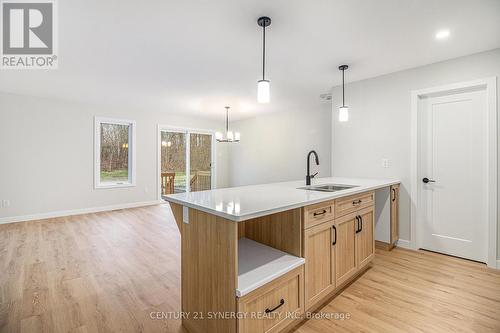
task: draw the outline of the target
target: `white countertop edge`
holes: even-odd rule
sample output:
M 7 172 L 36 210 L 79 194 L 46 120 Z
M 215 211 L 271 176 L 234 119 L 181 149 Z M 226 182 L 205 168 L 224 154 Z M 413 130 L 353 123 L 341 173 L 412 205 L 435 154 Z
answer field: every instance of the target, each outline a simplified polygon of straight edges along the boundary
M 166 196 L 166 201 L 171 202 L 195 209 L 230 220 L 236 222 L 242 222 L 251 219 L 260 217 L 293 209 L 303 207 L 309 205 L 339 198 L 382 188 L 402 183 L 400 180 L 388 180 L 382 184 L 369 186 L 360 186 L 350 189 L 334 192 L 321 198 L 279 207 L 262 211 L 258 211 L 242 215 L 234 215 L 228 214 L 223 211 L 219 211 L 185 201 Z
M 236 291 L 236 297 L 242 297 L 251 292 L 283 275 L 304 264 L 306 259 L 297 257 L 297 261 L 283 269 L 275 272 L 274 274 L 270 275 L 264 279 L 260 280 L 260 281 L 249 286 L 243 289 L 237 288 Z

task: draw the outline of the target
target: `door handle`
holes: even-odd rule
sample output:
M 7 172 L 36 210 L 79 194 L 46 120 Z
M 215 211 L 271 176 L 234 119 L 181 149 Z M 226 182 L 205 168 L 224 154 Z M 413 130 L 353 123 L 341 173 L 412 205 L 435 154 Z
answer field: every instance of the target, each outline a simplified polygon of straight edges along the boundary
M 334 225 L 332 226 L 334 233 L 334 242 L 333 240 L 332 245 L 336 245 L 337 239 L 337 231 L 335 226 Z
M 356 228 L 355 233 L 359 233 L 361 231 L 359 225 L 360 220 L 360 216 L 356 216 L 355 219 L 356 217 Z
M 281 299 L 279 304 L 275 307 L 271 309 L 267 308 L 266 307 L 265 313 L 269 313 L 274 311 L 281 307 L 281 306 L 285 304 L 285 300 L 283 299 Z
M 359 216 L 360 222 L 360 228 L 359 232 L 361 232 L 363 227 L 363 221 L 362 216 Z
M 430 179 L 426 177 L 425 176 L 422 180 L 423 182 L 427 184 L 428 183 L 433 183 L 437 181 Z
M 396 199 L 396 191 L 393 187 L 392 189 L 393 195 L 392 201 L 394 202 Z

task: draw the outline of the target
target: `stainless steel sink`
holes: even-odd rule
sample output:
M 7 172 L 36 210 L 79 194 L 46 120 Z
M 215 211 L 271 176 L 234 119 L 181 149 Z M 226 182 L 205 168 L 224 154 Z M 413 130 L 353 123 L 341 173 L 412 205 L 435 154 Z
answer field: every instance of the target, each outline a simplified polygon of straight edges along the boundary
M 300 187 L 298 189 L 327 192 L 332 192 L 344 190 L 356 187 L 358 187 L 353 185 L 333 184 L 324 184 L 322 185 L 314 185 L 310 186 Z

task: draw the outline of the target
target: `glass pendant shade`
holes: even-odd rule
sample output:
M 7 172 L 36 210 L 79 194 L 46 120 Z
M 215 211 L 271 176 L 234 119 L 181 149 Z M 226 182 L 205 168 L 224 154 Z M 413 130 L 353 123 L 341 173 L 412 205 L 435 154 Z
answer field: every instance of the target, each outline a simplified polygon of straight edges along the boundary
M 342 122 L 347 122 L 349 119 L 349 108 L 346 106 L 343 106 L 339 107 L 339 121 Z
M 258 83 L 258 95 L 257 97 L 258 103 L 269 103 L 270 99 L 270 82 L 267 80 L 259 80 Z
M 223 138 L 223 136 L 221 132 L 216 132 L 215 134 L 216 140 L 222 140 Z
M 234 140 L 236 141 L 240 141 L 240 133 L 239 132 L 235 132 L 234 136 Z

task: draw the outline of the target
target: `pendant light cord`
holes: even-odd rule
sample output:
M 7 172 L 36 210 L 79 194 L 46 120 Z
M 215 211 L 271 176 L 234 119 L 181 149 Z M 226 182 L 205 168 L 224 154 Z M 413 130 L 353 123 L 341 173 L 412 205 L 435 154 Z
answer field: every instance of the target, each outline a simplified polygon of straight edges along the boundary
M 228 132 L 228 113 L 229 107 L 226 107 L 226 136 Z
M 264 23 L 263 30 L 263 60 L 262 79 L 265 80 L 265 28 L 266 28 Z
M 344 80 L 344 74 L 345 70 L 343 68 L 342 70 L 342 89 L 343 87 L 342 91 L 343 103 L 343 107 L 345 107 L 345 95 Z

